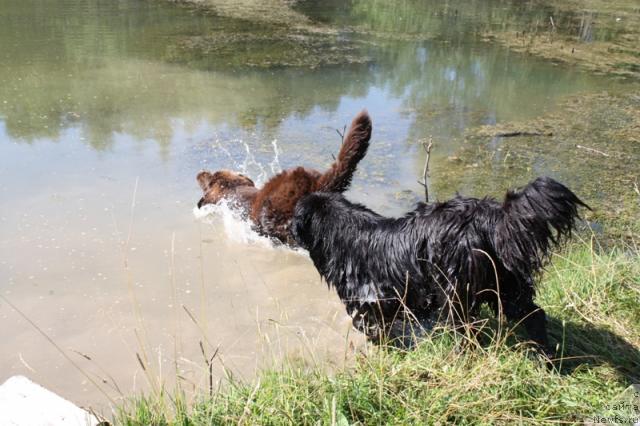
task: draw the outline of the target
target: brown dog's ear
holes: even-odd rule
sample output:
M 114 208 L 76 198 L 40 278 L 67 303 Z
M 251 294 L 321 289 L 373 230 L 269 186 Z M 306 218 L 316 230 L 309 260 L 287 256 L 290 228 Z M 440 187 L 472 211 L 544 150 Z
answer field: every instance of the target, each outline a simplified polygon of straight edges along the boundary
M 255 184 L 252 179 L 251 179 L 243 174 L 239 173 L 238 172 L 238 176 L 243 178 L 246 179 L 251 186 L 255 186 Z
M 206 171 L 201 171 L 197 176 L 197 180 L 202 190 L 206 193 L 210 188 L 211 187 L 214 176 L 210 172 Z

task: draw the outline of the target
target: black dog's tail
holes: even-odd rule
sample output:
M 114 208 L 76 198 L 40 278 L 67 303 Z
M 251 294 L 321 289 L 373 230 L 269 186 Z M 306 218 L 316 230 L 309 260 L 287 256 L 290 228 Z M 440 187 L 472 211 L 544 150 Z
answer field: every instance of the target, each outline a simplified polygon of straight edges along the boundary
M 568 188 L 555 180 L 548 177 L 540 177 L 519 190 L 507 192 L 503 206 L 503 216 L 499 220 L 496 228 L 495 241 L 496 251 L 502 262 L 509 271 L 521 277 L 530 277 L 542 267 L 544 260 L 548 257 L 551 244 L 555 245 L 564 236 L 570 235 L 575 226 L 576 220 L 580 218 L 578 212 L 580 206 L 591 209 L 583 202 Z
M 349 186 L 354 173 L 359 162 L 366 154 L 371 136 L 372 130 L 372 125 L 371 120 L 366 110 L 363 110 L 354 118 L 348 132 L 345 136 L 339 153 L 335 161 L 331 166 L 320 178 L 315 190 L 325 192 L 344 192 Z

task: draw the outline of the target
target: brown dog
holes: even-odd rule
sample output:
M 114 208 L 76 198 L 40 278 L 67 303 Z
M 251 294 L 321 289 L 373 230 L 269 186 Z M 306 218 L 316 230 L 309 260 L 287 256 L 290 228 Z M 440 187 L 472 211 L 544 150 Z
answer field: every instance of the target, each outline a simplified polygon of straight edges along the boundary
M 372 130 L 371 120 L 366 110 L 362 110 L 354 119 L 348 132 L 345 137 L 337 158 L 328 170 L 323 173 L 302 167 L 286 170 L 270 179 L 262 188 L 258 189 L 252 180 L 241 174 L 225 170 L 215 172 L 201 171 L 196 178 L 205 195 L 198 201 L 198 207 L 207 204 L 214 204 L 223 199 L 228 199 L 245 212 L 258 232 L 290 245 L 297 245 L 289 233 L 289 227 L 297 201 L 305 195 L 317 191 L 342 193 L 348 188 L 358 163 L 365 155 L 368 148 Z

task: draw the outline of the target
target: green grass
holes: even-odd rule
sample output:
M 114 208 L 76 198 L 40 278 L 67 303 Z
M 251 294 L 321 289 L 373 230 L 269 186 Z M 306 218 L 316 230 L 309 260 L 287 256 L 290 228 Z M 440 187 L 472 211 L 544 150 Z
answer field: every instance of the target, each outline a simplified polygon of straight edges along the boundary
M 181 391 L 149 397 L 139 397 L 120 408 L 116 423 L 132 425 L 161 424 L 189 425 L 230 424 L 435 424 L 510 424 L 581 423 L 591 415 L 629 415 L 605 407 L 627 397 L 624 393 L 631 383 L 640 383 L 640 253 L 637 248 L 594 249 L 591 242 L 576 243 L 555 257 L 542 278 L 537 300 L 548 313 L 550 335 L 563 357 L 550 369 L 508 326 L 498 333 L 497 321 L 490 321 L 478 341 L 448 330 L 438 330 L 414 350 L 407 352 L 385 348 L 372 348 L 358 357 L 352 366 L 330 374 L 317 367 L 312 368 L 290 362 L 277 371 L 265 371 L 251 383 L 242 383 L 231 379 L 211 397 L 204 389 L 200 397 L 188 402 Z

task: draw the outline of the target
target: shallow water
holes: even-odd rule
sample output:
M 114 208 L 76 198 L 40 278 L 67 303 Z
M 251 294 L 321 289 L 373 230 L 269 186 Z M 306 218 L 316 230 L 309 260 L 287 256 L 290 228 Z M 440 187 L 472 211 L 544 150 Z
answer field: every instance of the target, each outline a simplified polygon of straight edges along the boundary
M 394 16 L 367 14 L 376 2 L 312 7 L 304 2 L 291 12 L 298 23 L 253 22 L 158 1 L 28 0 L 5 5 L 0 13 L 0 263 L 0 293 L 18 307 L 80 365 L 113 399 L 152 387 L 147 377 L 172 383 L 178 374 L 186 388 L 207 386 L 200 340 L 209 355 L 219 348 L 214 374 L 221 379 L 223 366 L 248 379 L 257 368 L 285 356 L 342 363 L 351 343 L 362 345 L 360 337 L 349 333 L 349 322 L 335 294 L 326 289 L 306 255 L 255 241 L 241 226 L 222 215 L 194 215 L 193 208 L 200 195 L 194 176 L 201 168 L 241 170 L 260 182 L 282 169 L 300 164 L 321 169 L 329 165 L 341 142 L 335 129 L 342 129 L 361 108 L 367 107 L 374 121 L 374 137 L 367 157 L 363 160 L 348 196 L 386 214 L 400 214 L 422 196 L 419 184 L 424 158 L 419 142 L 432 135 L 437 148 L 431 160 L 436 162 L 457 151 L 465 129 L 482 124 L 528 119 L 552 110 L 565 95 L 602 90 L 624 90 L 624 84 L 535 60 L 481 43 L 471 29 L 480 14 L 459 13 L 455 26 L 446 24 L 451 15 L 422 10 L 427 26 L 388 26 Z M 22 373 L 76 402 L 99 407 L 108 400 L 31 325 L 0 300 L 1 379 Z M 443 199 L 458 189 L 473 194 L 472 185 L 434 195 Z M 516 176 L 504 186 L 523 184 Z M 147 363 L 146 373 L 140 366 L 137 355 Z

